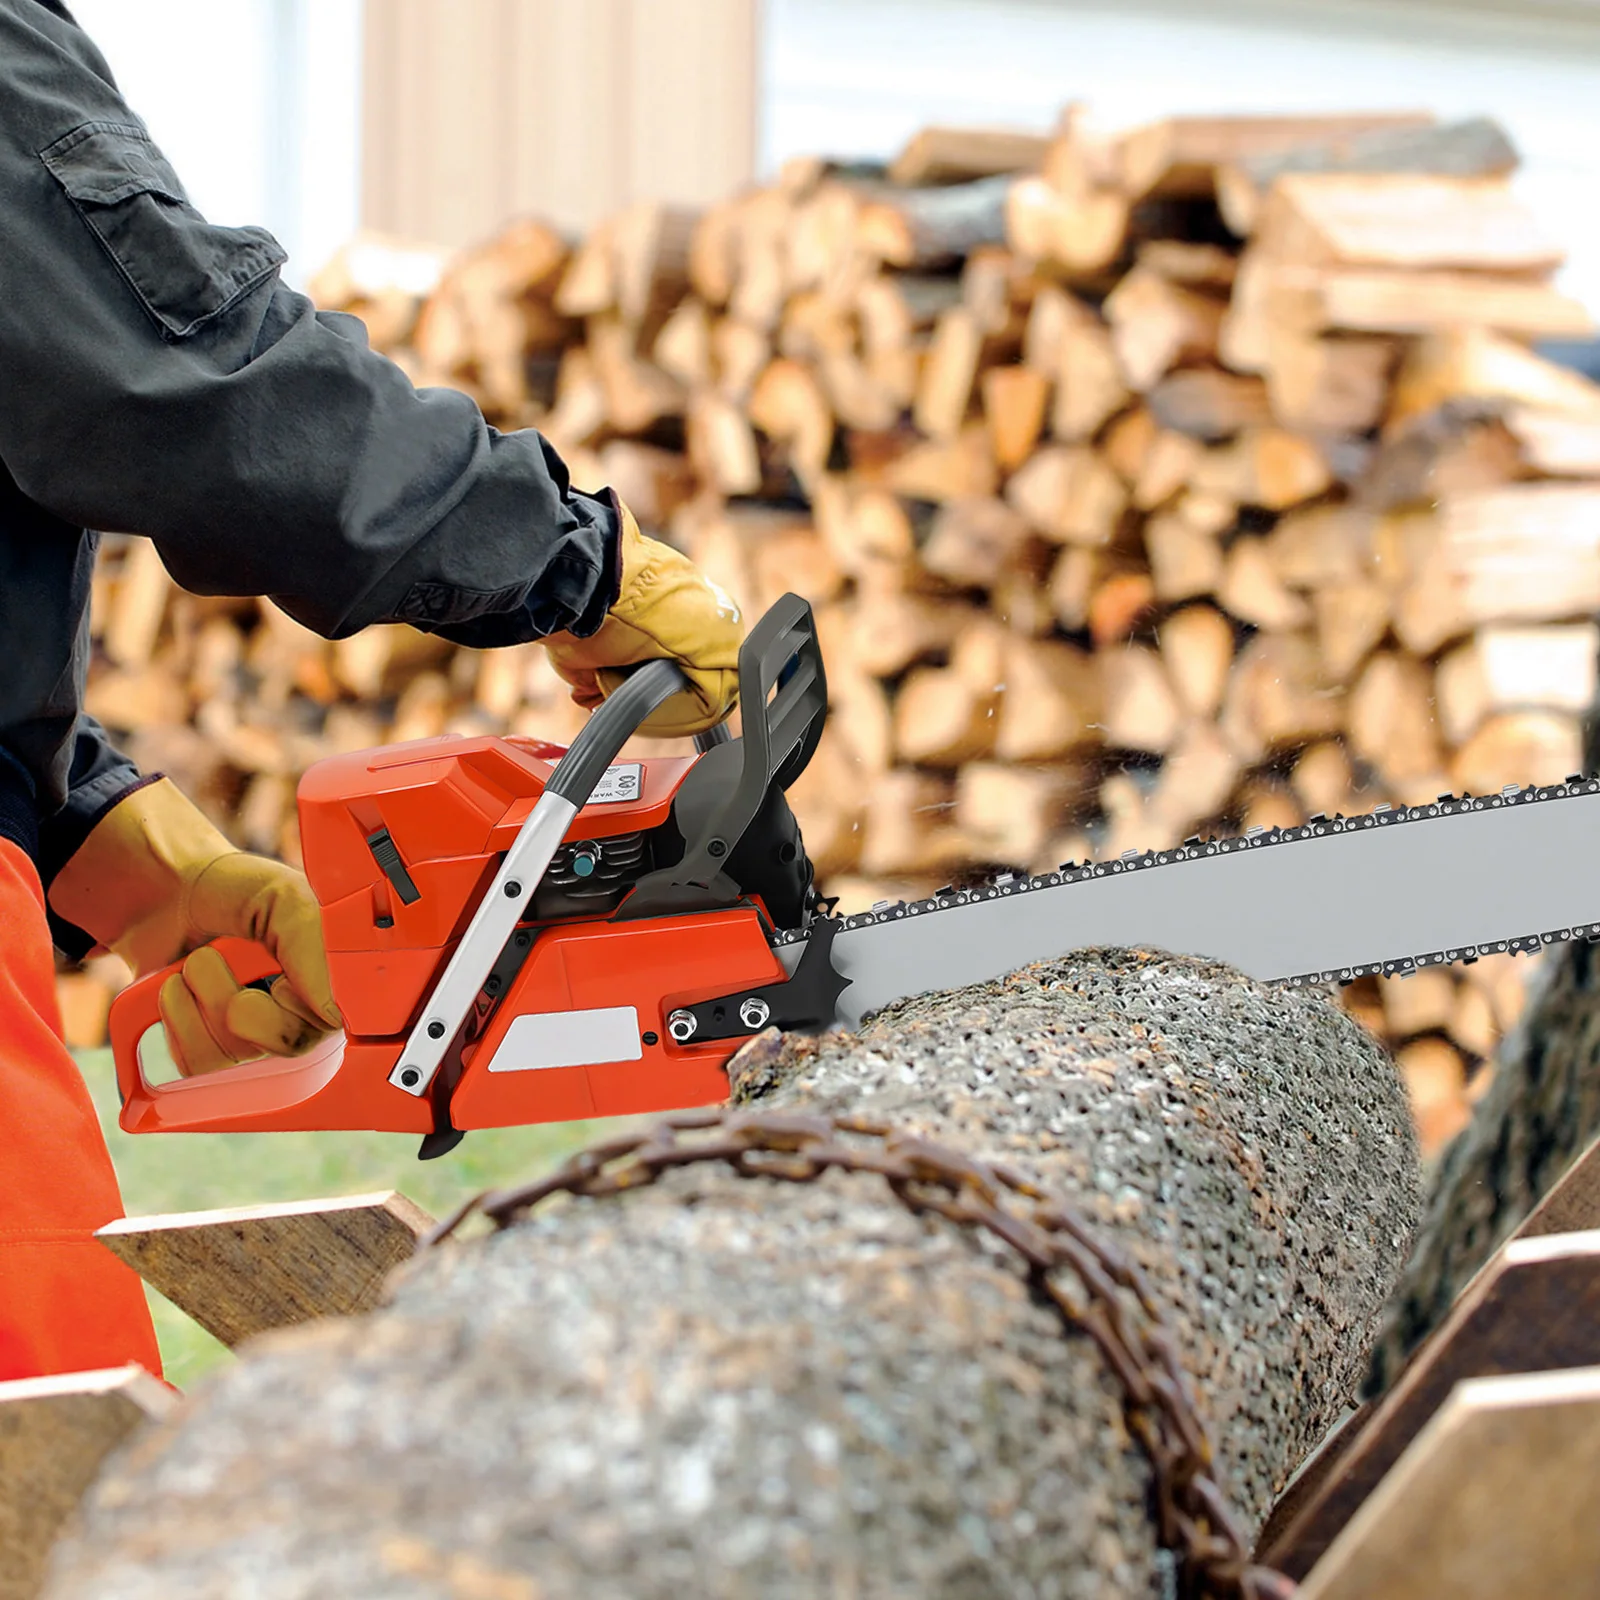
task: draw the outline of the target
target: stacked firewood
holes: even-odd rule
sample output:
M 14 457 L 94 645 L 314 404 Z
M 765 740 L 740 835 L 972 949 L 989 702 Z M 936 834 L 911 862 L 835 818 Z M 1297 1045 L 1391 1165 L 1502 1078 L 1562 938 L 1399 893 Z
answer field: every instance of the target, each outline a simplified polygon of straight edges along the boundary
M 1587 335 L 1589 316 L 1551 283 L 1560 259 L 1507 186 L 1516 157 L 1494 125 L 1393 117 L 1176 119 L 1104 139 L 1073 108 L 1051 136 L 927 129 L 886 169 L 807 161 L 703 214 L 640 204 L 573 245 L 533 220 L 439 266 L 365 240 L 323 274 L 318 299 L 366 317 L 374 340 L 421 381 L 465 388 L 500 427 L 539 427 L 586 488 L 609 484 L 739 598 L 752 616 L 790 588 L 817 607 L 833 702 L 824 744 L 792 795 L 824 884 L 846 910 L 1001 868 L 1029 868 L 1393 803 L 1563 777 L 1583 766 L 1581 717 L 1595 695 L 1600 569 L 1600 387 L 1534 353 L 1536 340 Z M 451 730 L 571 735 L 576 717 L 537 647 L 480 656 L 395 627 L 327 645 L 265 605 L 178 596 L 147 544 L 109 547 L 99 575 L 99 657 L 89 702 L 143 761 L 178 774 L 247 846 L 295 856 L 293 784 L 319 755 Z M 1460 1126 L 1531 964 L 1506 960 L 1348 990 L 1351 1005 L 1400 1051 L 1431 1144 Z

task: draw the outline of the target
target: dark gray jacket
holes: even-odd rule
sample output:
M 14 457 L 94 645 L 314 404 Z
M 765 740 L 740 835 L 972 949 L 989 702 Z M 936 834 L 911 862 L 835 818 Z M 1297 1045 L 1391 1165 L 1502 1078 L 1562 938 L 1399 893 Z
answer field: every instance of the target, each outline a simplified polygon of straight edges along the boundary
M 378 621 L 405 621 L 471 646 L 502 646 L 560 631 L 593 632 L 616 596 L 620 515 L 612 497 L 574 492 L 561 462 L 535 431 L 500 435 L 459 392 L 414 389 L 397 366 L 370 350 L 358 319 L 319 311 L 277 280 L 285 253 L 263 229 L 214 227 L 188 203 L 179 179 L 118 93 L 104 60 L 58 0 L 0 0 L 0 831 L 32 852 L 46 881 L 138 774 L 81 708 L 88 654 L 87 605 L 97 529 L 148 536 L 178 583 L 199 594 L 265 595 L 318 634 L 337 639 Z

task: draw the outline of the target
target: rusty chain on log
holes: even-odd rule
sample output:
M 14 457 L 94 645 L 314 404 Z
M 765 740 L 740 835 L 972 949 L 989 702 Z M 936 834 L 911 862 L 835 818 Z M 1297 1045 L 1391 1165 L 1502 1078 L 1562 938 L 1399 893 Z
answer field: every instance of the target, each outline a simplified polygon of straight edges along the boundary
M 708 1162 L 723 1163 L 741 1177 L 807 1183 L 830 1171 L 877 1174 L 914 1214 L 930 1212 L 1008 1244 L 1026 1263 L 1030 1285 L 1053 1303 L 1068 1328 L 1089 1334 L 1122 1386 L 1127 1425 L 1151 1463 L 1158 1541 L 1178 1562 L 1180 1590 L 1190 1600 L 1286 1600 L 1298 1591 L 1290 1578 L 1251 1563 L 1249 1544 L 1213 1475 L 1214 1447 L 1199 1415 L 1173 1332 L 1138 1266 L 1127 1254 L 1096 1238 L 1069 1203 L 1005 1166 L 979 1160 L 872 1118 L 709 1109 L 670 1116 L 642 1134 L 602 1142 L 576 1154 L 543 1181 L 474 1195 L 421 1239 L 419 1251 L 435 1247 L 476 1212 L 502 1229 L 555 1193 L 597 1198 L 649 1186 L 671 1170 Z M 1078 1294 L 1056 1279 L 1063 1267 L 1077 1279 Z

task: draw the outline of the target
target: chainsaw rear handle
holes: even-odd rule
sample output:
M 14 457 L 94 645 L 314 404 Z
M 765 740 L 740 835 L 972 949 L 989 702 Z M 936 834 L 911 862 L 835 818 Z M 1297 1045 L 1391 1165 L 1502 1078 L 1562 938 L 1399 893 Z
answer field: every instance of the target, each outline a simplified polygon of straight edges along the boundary
M 150 1029 L 160 1024 L 159 993 L 167 979 L 182 970 L 182 960 L 135 981 L 117 996 L 110 1010 L 109 1031 L 121 1110 L 120 1125 L 129 1132 L 175 1131 L 191 1125 L 199 1115 L 205 1120 L 230 1111 L 248 1113 L 260 1110 L 266 1079 L 282 1080 L 271 1089 L 291 1102 L 322 1083 L 336 1067 L 344 1052 L 344 1033 L 335 1031 L 299 1057 L 269 1057 L 226 1070 L 227 1090 L 210 1075 L 157 1085 L 146 1078 L 138 1047 Z M 220 937 L 211 944 L 241 985 L 263 982 L 281 973 L 279 960 L 260 943 L 236 937 Z M 217 1093 L 238 1097 L 238 1105 L 218 1104 Z
M 484 911 L 515 914 L 488 960 L 491 964 L 562 839 L 571 816 L 582 808 L 599 779 L 640 723 L 666 699 L 688 686 L 688 679 L 674 663 L 661 659 L 640 665 L 593 713 L 560 762 L 507 858 L 507 865 L 542 811 L 546 820 L 537 837 L 545 839 L 555 814 L 566 816 L 541 863 L 525 852 L 517 858 L 515 873 L 501 872 L 457 950 L 466 949 Z M 124 1120 L 138 1107 L 151 1107 L 181 1085 L 152 1085 L 144 1075 L 138 1045 L 149 1029 L 161 1022 L 158 994 L 168 978 L 182 972 L 182 959 L 137 980 L 117 996 L 110 1011 L 109 1030 Z M 212 943 L 242 986 L 280 974 L 282 966 L 264 946 L 249 940 L 223 936 Z M 727 739 L 725 726 L 696 737 L 709 748 Z M 519 882 L 527 893 L 514 902 L 504 893 L 500 879 Z M 316 1048 L 317 1057 L 345 1043 L 341 1033 Z M 436 1020 L 443 980 L 423 1025 Z M 282 1066 L 275 1057 L 256 1068 Z M 230 1077 L 246 1069 L 230 1069 Z

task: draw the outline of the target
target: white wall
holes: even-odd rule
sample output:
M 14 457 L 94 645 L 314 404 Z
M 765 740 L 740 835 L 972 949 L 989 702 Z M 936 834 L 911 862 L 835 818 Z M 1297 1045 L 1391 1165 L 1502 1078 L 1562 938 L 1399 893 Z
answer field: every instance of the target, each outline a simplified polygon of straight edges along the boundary
M 763 56 L 762 171 L 799 152 L 886 157 L 924 122 L 993 122 L 1046 129 L 1065 101 L 1084 100 L 1097 123 L 1111 129 L 1178 112 L 1427 109 L 1445 118 L 1486 113 L 1501 120 L 1525 158 L 1519 187 L 1570 256 L 1565 283 L 1600 315 L 1600 7 L 1596 0 L 1274 0 L 1111 0 L 767 0 Z
M 197 206 L 215 221 L 230 224 L 255 223 L 268 227 L 291 253 L 286 279 L 301 285 L 356 228 L 359 202 L 360 44 L 361 0 L 73 0 L 73 13 L 106 55 L 124 96 L 174 164 Z

